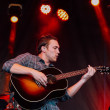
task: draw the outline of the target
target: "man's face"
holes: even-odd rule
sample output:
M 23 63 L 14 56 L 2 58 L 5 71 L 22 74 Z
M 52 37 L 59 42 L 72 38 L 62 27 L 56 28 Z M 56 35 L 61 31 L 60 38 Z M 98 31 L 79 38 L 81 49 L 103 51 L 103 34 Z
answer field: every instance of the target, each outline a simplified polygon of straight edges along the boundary
M 56 62 L 59 54 L 60 53 L 59 50 L 59 45 L 57 41 L 55 40 L 50 40 L 48 46 L 46 48 L 45 54 L 47 58 L 50 62 Z

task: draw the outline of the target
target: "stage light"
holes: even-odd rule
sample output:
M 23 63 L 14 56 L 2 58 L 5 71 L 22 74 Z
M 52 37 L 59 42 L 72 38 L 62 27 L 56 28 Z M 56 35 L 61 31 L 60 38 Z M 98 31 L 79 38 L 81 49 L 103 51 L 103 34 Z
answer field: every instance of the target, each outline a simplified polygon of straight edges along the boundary
M 51 12 L 51 6 L 49 5 L 41 5 L 40 9 L 42 13 L 47 15 L 47 14 Z
M 91 0 L 91 4 L 94 6 L 100 5 L 99 4 L 99 0 Z
M 22 6 L 23 5 L 19 4 L 18 4 L 13 3 L 9 4 L 8 8 L 8 12 L 11 22 L 15 22 L 13 23 L 18 22 L 19 17 L 21 16 Z
M 13 23 L 17 23 L 18 21 L 18 17 L 16 16 L 11 16 L 10 21 Z
M 69 15 L 68 14 L 65 10 L 61 9 L 58 9 L 57 11 L 57 15 L 61 20 L 66 21 L 69 19 Z

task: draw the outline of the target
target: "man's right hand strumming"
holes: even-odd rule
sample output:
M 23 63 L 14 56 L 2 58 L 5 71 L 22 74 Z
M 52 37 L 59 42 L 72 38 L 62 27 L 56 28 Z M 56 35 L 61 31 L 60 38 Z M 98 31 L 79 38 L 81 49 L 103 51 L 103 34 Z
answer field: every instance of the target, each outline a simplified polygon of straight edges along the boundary
M 47 86 L 47 78 L 45 74 L 36 70 L 33 69 L 33 71 L 31 71 L 31 74 L 35 80 L 36 80 L 40 83 L 45 86 Z

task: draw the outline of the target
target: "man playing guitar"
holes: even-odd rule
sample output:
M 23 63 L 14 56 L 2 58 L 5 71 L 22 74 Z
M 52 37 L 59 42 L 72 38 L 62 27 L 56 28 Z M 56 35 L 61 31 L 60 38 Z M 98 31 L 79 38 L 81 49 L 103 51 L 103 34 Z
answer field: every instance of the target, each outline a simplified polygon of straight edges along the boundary
M 52 62 L 56 62 L 58 57 L 60 53 L 59 49 L 60 47 L 57 38 L 51 35 L 46 35 L 40 38 L 37 48 L 38 54 L 39 55 L 33 55 L 29 53 L 25 53 L 20 55 L 15 58 L 9 60 L 5 62 L 3 66 L 3 70 L 7 71 L 8 72 L 13 74 L 28 75 L 35 79 L 37 85 L 39 85 L 35 88 L 42 86 L 42 92 L 43 90 L 46 92 L 45 88 L 48 87 L 48 82 L 49 84 L 48 77 L 43 73 L 45 72 L 41 71 L 41 70 L 52 67 L 54 66 L 50 63 Z M 60 101 L 65 101 L 69 99 L 77 93 L 78 91 L 86 81 L 94 75 L 96 71 L 93 67 L 89 66 L 88 65 L 88 70 L 76 84 L 66 89 L 64 93 L 61 97 L 52 98 L 52 100 L 50 97 L 50 100 L 46 101 L 44 105 L 35 109 L 48 110 L 59 110 L 57 103 Z M 33 96 L 34 92 L 28 94 L 32 94 L 33 100 L 31 101 L 29 101 L 31 98 L 27 100 L 26 101 L 30 108 L 28 109 L 34 108 L 31 106 L 36 106 L 35 101 L 33 101 L 35 96 Z M 16 88 L 14 84 L 13 83 L 13 87 L 14 87 L 17 94 L 19 94 L 19 90 L 16 90 Z M 29 92 L 30 91 L 29 88 L 26 88 L 26 93 L 28 89 Z M 22 108 L 26 109 L 28 108 L 24 108 L 26 107 L 21 105 Z M 47 98 L 49 94 L 53 92 L 52 90 L 46 97 Z M 17 100 L 18 104 L 20 102 L 18 98 Z M 40 98 L 39 102 L 43 99 L 45 98 L 45 97 L 41 99 Z M 21 92 L 20 96 L 23 97 Z M 32 102 L 34 102 L 35 103 L 31 105 Z M 23 82 L 24 79 L 21 78 Z M 41 95 L 39 91 L 39 93 L 37 92 L 39 94 Z M 29 104 L 28 101 L 31 102 Z M 22 83 L 21 87 L 23 85 Z M 25 98 L 22 99 L 25 100 Z M 17 85 L 19 85 L 18 83 Z M 29 87 L 29 84 L 28 85 Z M 16 101 L 16 98 L 15 99 Z

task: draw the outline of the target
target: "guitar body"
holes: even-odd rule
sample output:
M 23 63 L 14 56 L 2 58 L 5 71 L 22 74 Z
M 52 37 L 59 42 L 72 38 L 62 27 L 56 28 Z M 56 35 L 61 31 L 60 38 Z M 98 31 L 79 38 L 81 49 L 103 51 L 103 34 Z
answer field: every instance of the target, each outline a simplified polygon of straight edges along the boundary
M 45 87 L 41 85 L 38 84 L 34 79 L 34 78 L 29 75 L 12 74 L 10 78 L 11 78 L 11 82 L 10 91 L 13 92 L 14 92 L 14 97 L 15 99 L 22 108 L 27 109 L 38 109 L 42 107 L 42 106 L 46 104 L 45 103 L 51 99 L 63 96 L 64 95 L 66 90 L 68 86 L 68 81 L 65 79 L 58 80 L 52 84 L 47 84 L 47 86 Z M 57 75 L 62 73 L 62 72 L 55 68 L 48 68 L 41 71 L 47 76 L 47 77 L 51 75 Z

